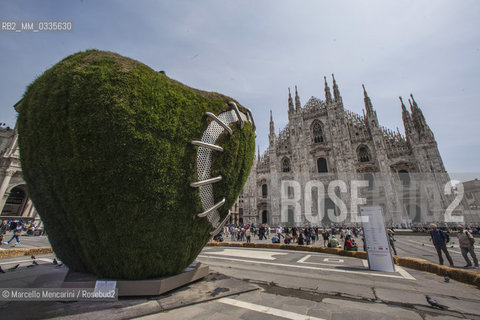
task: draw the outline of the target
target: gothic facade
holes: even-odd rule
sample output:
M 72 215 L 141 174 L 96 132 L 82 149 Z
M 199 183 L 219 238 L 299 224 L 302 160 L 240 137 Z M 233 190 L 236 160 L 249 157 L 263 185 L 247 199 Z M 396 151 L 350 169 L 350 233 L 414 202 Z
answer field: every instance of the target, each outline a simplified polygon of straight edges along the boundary
M 302 107 L 296 86 L 294 100 L 289 89 L 288 108 L 288 125 L 276 134 L 272 112 L 270 118 L 269 148 L 262 154 L 256 157 L 252 170 L 241 196 L 244 223 L 267 223 L 271 225 L 327 225 L 359 222 L 358 211 L 360 205 L 380 205 L 387 223 L 408 225 L 433 221 L 446 221 L 445 210 L 452 203 L 454 196 L 449 193 L 449 177 L 444 167 L 434 135 L 429 127 L 421 110 L 412 96 L 408 99 L 409 111 L 400 97 L 405 134 L 385 128 L 379 124 L 376 111 L 364 87 L 364 111 L 362 116 L 346 110 L 337 84 L 333 76 L 333 96 L 325 77 L 324 100 L 312 97 Z

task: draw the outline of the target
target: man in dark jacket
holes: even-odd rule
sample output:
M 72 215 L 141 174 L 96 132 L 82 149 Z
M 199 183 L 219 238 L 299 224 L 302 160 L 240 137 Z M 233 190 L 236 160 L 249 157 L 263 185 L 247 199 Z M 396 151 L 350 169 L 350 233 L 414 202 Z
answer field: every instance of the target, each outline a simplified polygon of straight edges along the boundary
M 430 225 L 431 229 L 430 232 L 429 232 L 438 255 L 440 265 L 443 265 L 444 260 L 443 259 L 442 255 L 442 251 L 444 252 L 446 257 L 450 264 L 450 267 L 454 267 L 454 264 L 452 259 L 447 249 L 446 245 L 447 241 L 447 237 L 446 235 L 442 230 L 438 229 L 436 224 L 432 224 Z

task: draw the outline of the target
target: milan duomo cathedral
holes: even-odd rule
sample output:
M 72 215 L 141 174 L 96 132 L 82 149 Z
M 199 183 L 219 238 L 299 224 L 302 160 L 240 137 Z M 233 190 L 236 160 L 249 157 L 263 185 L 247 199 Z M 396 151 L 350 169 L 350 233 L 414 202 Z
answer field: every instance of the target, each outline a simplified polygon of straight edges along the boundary
M 364 87 L 364 111 L 362 116 L 346 110 L 338 86 L 332 74 L 333 97 L 325 77 L 325 101 L 312 96 L 302 107 L 296 86 L 294 100 L 289 89 L 288 106 L 288 124 L 276 135 L 273 117 L 270 112 L 269 148 L 262 154 L 256 157 L 250 175 L 239 199 L 239 208 L 244 223 L 267 223 L 271 226 L 281 225 L 290 226 L 345 224 L 358 222 L 358 211 L 360 205 L 376 205 L 381 207 L 387 224 L 400 225 L 412 225 L 434 221 L 448 221 L 445 217 L 446 208 L 455 208 L 448 175 L 444 167 L 434 136 L 413 96 L 408 99 L 409 110 L 400 96 L 400 102 L 405 134 L 387 129 L 379 124 L 376 111 Z

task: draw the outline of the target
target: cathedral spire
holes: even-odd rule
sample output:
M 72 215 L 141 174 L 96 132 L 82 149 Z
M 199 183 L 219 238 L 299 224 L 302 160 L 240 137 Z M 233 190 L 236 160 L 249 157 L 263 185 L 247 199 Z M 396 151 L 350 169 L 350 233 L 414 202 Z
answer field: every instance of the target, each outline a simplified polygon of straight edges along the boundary
M 334 75 L 333 73 L 332 75 L 333 82 L 333 86 L 334 96 L 335 102 L 337 102 L 341 100 L 341 97 L 338 86 L 335 80 Z
M 412 114 L 413 117 L 417 118 L 417 119 L 422 125 L 426 125 L 425 119 L 421 110 L 418 106 L 412 94 L 410 94 L 410 96 L 412 100 L 411 104 Z
M 301 110 L 301 105 L 300 100 L 297 89 L 297 87 L 295 84 L 295 106 L 297 111 Z
M 274 123 L 273 119 L 272 110 L 270 110 L 270 136 L 275 135 Z
M 257 157 L 257 161 L 260 161 L 260 148 L 258 145 L 258 152 Z
M 404 113 L 408 113 L 408 112 L 403 102 L 403 100 L 401 96 L 399 96 L 399 98 L 401 102 L 402 112 Z
M 412 103 L 410 99 L 408 99 L 408 100 L 410 107 L 410 112 L 413 112 L 413 108 Z
M 332 98 L 331 94 L 330 89 L 327 82 L 326 78 L 324 75 L 325 89 L 325 95 L 326 103 L 328 104 L 332 102 Z
M 364 84 L 362 84 L 363 91 L 364 95 L 364 98 L 365 108 L 367 112 L 367 115 L 373 113 L 373 107 L 370 99 L 366 91 Z
M 418 106 L 415 100 L 414 99 L 413 95 L 414 94 L 410 93 L 410 96 L 412 100 L 413 104 L 414 107 L 418 108 Z
M 290 88 L 288 88 L 289 95 L 288 102 L 288 108 L 289 112 L 293 112 L 294 111 L 293 104 L 293 100 L 291 95 Z
M 399 98 L 401 102 L 402 112 L 402 118 L 404 125 L 405 131 L 405 135 L 407 139 L 407 140 L 411 140 L 415 141 L 417 140 L 416 135 L 413 124 L 411 115 L 405 106 L 403 102 L 403 100 L 401 96 Z M 409 98 L 408 100 L 411 107 L 411 102 Z
M 425 118 L 422 111 L 421 110 L 418 106 L 412 94 L 409 94 L 412 100 L 411 103 L 409 98 L 409 101 L 411 106 L 412 114 L 412 118 L 415 128 L 420 134 L 424 134 L 425 132 L 425 136 L 429 136 L 433 137 L 433 134 L 430 129 L 426 122 Z

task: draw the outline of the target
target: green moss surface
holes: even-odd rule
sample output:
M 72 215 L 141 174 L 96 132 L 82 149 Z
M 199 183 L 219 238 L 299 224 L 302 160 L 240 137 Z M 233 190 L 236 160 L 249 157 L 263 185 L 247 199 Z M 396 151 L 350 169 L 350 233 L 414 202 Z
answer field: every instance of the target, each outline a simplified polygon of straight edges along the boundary
M 199 140 L 209 121 L 204 114 L 208 111 L 218 114 L 231 108 L 227 103 L 235 100 L 217 93 L 206 92 L 190 88 L 141 63 L 114 53 L 94 50 L 90 50 L 69 56 L 48 70 L 29 86 L 19 107 L 18 127 L 22 169 L 32 199 L 45 225 L 52 246 L 57 256 L 72 270 L 90 272 L 103 277 L 130 279 L 142 279 L 177 274 L 193 261 L 208 240 L 212 227 L 206 218 L 195 218 L 196 213 L 203 211 L 198 190 L 189 186 L 190 182 L 196 181 L 196 147 L 189 143 L 193 140 Z M 214 159 L 213 174 L 221 174 L 224 180 L 214 186 L 215 200 L 226 197 L 226 204 L 220 210 L 223 219 L 243 187 L 252 164 L 254 153 L 254 135 L 251 125 L 247 123 L 242 131 L 237 124 L 233 124 L 234 136 L 223 135 L 220 144 L 226 149 Z M 246 110 L 237 102 L 242 112 Z

